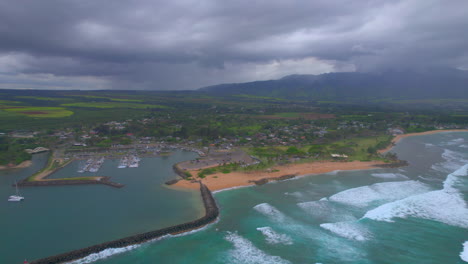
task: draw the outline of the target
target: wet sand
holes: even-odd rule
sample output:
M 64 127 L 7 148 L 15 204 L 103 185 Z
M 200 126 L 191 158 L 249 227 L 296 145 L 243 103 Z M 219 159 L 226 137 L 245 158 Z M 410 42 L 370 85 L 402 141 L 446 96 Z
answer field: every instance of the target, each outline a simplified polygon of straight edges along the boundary
M 304 176 L 314 174 L 321 174 L 341 170 L 357 170 L 376 169 L 375 165 L 382 164 L 382 162 L 376 161 L 365 162 L 355 161 L 351 162 L 329 161 L 321 161 L 316 162 L 297 164 L 291 164 L 273 167 L 269 170 L 246 172 L 232 172 L 227 174 L 221 173 L 212 174 L 201 180 L 211 191 L 215 191 L 243 186 L 255 185 L 253 181 L 257 181 L 266 178 L 278 178 L 282 176 L 289 175 Z M 199 183 L 186 180 L 181 180 L 173 186 L 177 187 L 195 189 L 199 189 Z M 194 170 L 195 171 L 190 171 L 192 175 L 197 175 L 198 171 Z

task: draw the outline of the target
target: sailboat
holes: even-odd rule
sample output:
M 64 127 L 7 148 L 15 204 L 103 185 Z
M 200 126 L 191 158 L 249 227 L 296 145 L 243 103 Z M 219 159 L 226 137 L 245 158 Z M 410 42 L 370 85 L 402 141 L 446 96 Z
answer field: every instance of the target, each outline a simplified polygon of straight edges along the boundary
M 16 195 L 13 195 L 9 196 L 8 201 L 11 202 L 18 202 L 24 200 L 24 197 L 19 195 L 18 187 L 17 186 L 17 182 L 15 182 L 16 191 Z

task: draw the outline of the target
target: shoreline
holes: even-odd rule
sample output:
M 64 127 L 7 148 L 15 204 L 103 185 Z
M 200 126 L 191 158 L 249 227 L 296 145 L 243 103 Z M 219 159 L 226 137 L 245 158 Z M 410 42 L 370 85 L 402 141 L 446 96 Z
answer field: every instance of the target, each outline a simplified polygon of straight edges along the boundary
M 372 161 L 366 162 L 354 161 L 350 162 L 334 161 L 318 161 L 316 162 L 284 165 L 272 167 L 270 170 L 246 172 L 217 173 L 208 175 L 203 179 L 199 180 L 208 187 L 211 191 L 216 192 L 224 190 L 262 184 L 271 181 L 285 180 L 291 178 L 328 173 L 336 171 L 366 170 L 373 169 L 377 169 L 378 165 L 382 165 L 382 161 Z M 181 180 L 173 185 L 175 187 L 191 189 L 197 189 L 198 185 L 196 181 Z M 196 175 L 198 171 L 190 171 L 191 175 Z
M 0 166 L 0 170 L 17 169 L 19 169 L 26 168 L 32 165 L 32 161 L 30 160 L 26 160 L 17 165 L 11 166 L 6 165 L 2 165 Z
M 450 129 L 448 130 L 434 130 L 422 132 L 414 133 L 403 134 L 395 136 L 392 140 L 390 145 L 384 149 L 378 150 L 378 153 L 382 154 L 383 153 L 390 151 L 400 140 L 407 137 L 416 136 L 428 135 L 446 132 L 468 132 L 468 129 Z

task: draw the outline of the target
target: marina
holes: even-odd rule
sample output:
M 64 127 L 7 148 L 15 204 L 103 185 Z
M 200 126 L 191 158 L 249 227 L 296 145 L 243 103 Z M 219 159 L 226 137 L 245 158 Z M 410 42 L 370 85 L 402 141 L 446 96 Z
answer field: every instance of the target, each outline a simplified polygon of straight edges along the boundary
M 139 163 L 141 159 L 137 156 L 135 155 L 131 155 L 129 156 L 125 156 L 119 161 L 118 168 L 137 168 L 139 167 Z
M 92 158 L 88 159 L 84 165 L 78 170 L 79 173 L 90 172 L 94 173 L 97 172 L 98 172 L 105 160 L 104 156 L 100 158 Z

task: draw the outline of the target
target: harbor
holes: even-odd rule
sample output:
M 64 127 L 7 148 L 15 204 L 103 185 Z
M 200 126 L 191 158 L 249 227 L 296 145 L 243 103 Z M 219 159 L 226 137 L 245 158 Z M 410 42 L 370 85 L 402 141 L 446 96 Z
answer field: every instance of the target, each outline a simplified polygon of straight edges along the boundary
M 48 153 L 35 154 L 32 167 L 16 171 L 1 171 L 0 184 L 0 195 L 4 197 L 3 204 L 0 208 L 0 225 L 13 227 L 3 230 L 0 246 L 3 252 L 0 256 L 0 263 L 22 263 L 24 259 L 34 260 L 121 238 L 191 221 L 203 216 L 203 205 L 198 191 L 182 191 L 166 187 L 164 183 L 176 176 L 172 169 L 172 164 L 197 157 L 194 152 L 174 151 L 171 156 L 141 158 L 140 167 L 131 169 L 137 177 L 128 177 L 129 170 L 117 168 L 119 159 L 106 159 L 99 170 L 99 175 L 111 176 L 112 180 L 126 185 L 123 189 L 113 188 L 99 184 L 33 187 L 23 187 L 18 185 L 20 195 L 26 197 L 22 203 L 7 202 L 7 198 L 15 192 L 14 183 L 29 176 L 43 167 L 48 159 Z M 92 172 L 78 173 L 79 161 L 75 161 L 47 177 L 50 179 L 83 177 Z

